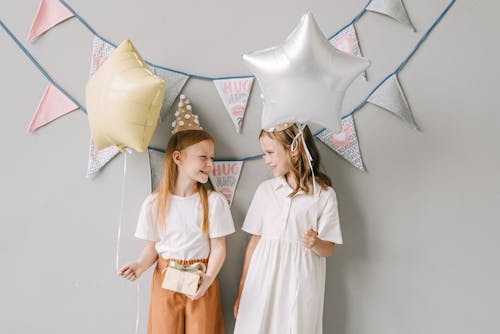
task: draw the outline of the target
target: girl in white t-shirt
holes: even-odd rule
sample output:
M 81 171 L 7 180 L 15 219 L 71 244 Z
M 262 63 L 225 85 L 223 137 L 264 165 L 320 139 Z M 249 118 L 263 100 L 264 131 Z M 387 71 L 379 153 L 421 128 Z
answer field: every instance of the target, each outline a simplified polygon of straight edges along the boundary
M 330 178 L 319 170 L 319 155 L 309 128 L 290 123 L 278 126 L 271 131 L 262 131 L 259 139 L 264 155 L 264 160 L 271 168 L 275 178 L 261 183 L 257 189 L 244 221 L 243 230 L 251 234 L 244 261 L 242 273 L 234 309 L 236 320 L 234 334 L 266 334 L 270 333 L 322 334 L 322 322 L 326 269 L 325 258 L 332 255 L 336 244 L 342 243 L 337 206 L 336 194 L 332 188 Z
M 138 260 L 125 265 L 117 273 L 130 281 L 135 280 L 157 261 L 152 282 L 148 329 L 149 334 L 213 333 L 218 334 L 224 332 L 219 285 L 217 278 L 226 256 L 225 236 L 234 232 L 234 227 L 227 200 L 219 193 L 205 189 L 209 173 L 213 170 L 214 150 L 214 141 L 208 133 L 202 130 L 185 130 L 174 133 L 167 144 L 162 181 L 158 189 L 146 198 L 142 206 L 135 236 L 146 240 L 146 244 Z M 198 271 L 201 282 L 195 295 L 187 295 L 162 288 L 162 284 L 167 266 L 188 267 L 200 263 L 206 264 L 206 272 Z

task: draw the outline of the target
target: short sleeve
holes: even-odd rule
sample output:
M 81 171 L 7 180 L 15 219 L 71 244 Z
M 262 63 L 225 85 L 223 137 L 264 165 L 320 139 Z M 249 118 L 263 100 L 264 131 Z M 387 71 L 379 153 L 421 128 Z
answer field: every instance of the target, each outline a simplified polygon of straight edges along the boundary
M 215 238 L 225 236 L 234 233 L 235 231 L 234 225 L 228 202 L 225 197 L 221 194 L 215 191 L 210 193 L 209 202 L 209 238 Z
M 257 189 L 255 193 L 246 215 L 244 222 L 242 226 L 242 230 L 248 233 L 255 235 L 262 235 L 263 219 L 263 201 L 265 197 L 263 194 L 263 183 Z
M 154 203 L 154 196 L 150 194 L 142 204 L 139 216 L 136 230 L 135 237 L 146 240 L 154 241 L 156 242 L 160 240 L 157 227 L 155 216 L 156 215 Z
M 336 244 L 341 244 L 343 243 L 340 226 L 338 209 L 337 200 L 335 192 L 331 187 L 327 191 L 326 202 L 323 207 L 320 217 L 318 221 L 318 235 L 320 239 L 332 242 Z

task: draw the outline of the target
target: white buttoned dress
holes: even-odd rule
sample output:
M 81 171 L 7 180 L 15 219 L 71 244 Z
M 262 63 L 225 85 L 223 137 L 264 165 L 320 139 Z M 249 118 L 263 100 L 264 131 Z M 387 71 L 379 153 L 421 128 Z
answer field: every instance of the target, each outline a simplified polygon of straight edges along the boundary
M 301 237 L 310 225 L 317 232 L 320 239 L 330 241 L 336 244 L 341 244 L 342 240 L 335 192 L 332 188 L 322 189 L 317 185 L 316 195 L 307 195 L 300 190 L 293 198 L 287 196 L 293 191 L 282 176 L 263 182 L 257 189 L 244 222 L 242 229 L 248 233 L 262 236 L 255 249 L 250 262 L 240 301 L 234 334 L 278 334 L 282 333 L 307 334 L 321 334 L 326 270 L 325 257 L 321 257 L 301 245 Z

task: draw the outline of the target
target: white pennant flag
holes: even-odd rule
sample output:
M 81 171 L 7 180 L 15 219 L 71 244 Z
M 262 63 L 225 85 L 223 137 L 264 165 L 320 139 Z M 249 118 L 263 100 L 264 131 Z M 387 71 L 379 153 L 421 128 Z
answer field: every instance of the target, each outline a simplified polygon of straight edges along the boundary
M 94 176 L 103 167 L 117 155 L 120 151 L 117 146 L 112 146 L 105 148 L 101 150 L 97 150 L 94 143 L 92 138 L 90 138 L 89 152 L 89 156 L 87 172 L 87 177 Z
M 116 48 L 115 47 L 96 36 L 94 36 L 92 47 L 91 61 L 90 70 L 90 76 L 92 76 L 97 70 L 107 59 L 113 52 Z
M 213 171 L 209 175 L 210 180 L 215 190 L 223 194 L 228 201 L 229 205 L 231 205 L 233 200 L 236 187 L 239 180 L 240 175 L 243 165 L 243 161 L 215 161 Z
M 163 171 L 165 153 L 151 149 L 148 150 L 149 154 L 150 173 L 151 177 L 151 190 L 152 192 L 157 189 L 160 184 L 161 179 Z
M 93 139 L 90 137 L 88 166 L 87 171 L 87 177 L 93 176 L 120 152 L 117 146 L 111 146 L 101 150 L 96 149 Z M 107 59 L 115 49 L 115 47 L 96 36 L 94 36 L 92 47 L 90 70 L 89 76 L 92 76 L 97 70 Z
M 347 161 L 360 170 L 365 171 L 359 147 L 353 116 L 349 116 L 342 120 L 342 130 L 338 133 L 334 133 L 326 128 L 317 136 L 319 140 L 337 153 Z
M 179 94 L 189 78 L 188 76 L 156 67 L 153 67 L 154 74 L 165 80 L 165 93 L 161 110 L 159 118 L 157 123 L 161 123 L 164 119 L 165 121 L 166 116 L 175 100 Z
M 225 107 L 233 122 L 237 133 L 240 133 L 243 120 L 248 100 L 253 83 L 254 78 L 239 78 L 237 79 L 229 79 L 213 80 L 214 84 L 223 102 Z
M 403 4 L 402 0 L 373 0 L 366 9 L 370 11 L 380 13 L 388 16 L 411 28 L 414 32 L 415 30 L 410 20 L 407 12 Z
M 329 41 L 337 49 L 356 57 L 362 57 L 362 54 L 354 24 L 351 24 L 344 29 Z M 364 71 L 362 75 L 365 80 L 367 80 L 366 71 Z
M 415 129 L 418 129 L 404 93 L 400 85 L 396 74 L 394 74 L 386 80 L 366 101 L 389 111 L 406 121 Z

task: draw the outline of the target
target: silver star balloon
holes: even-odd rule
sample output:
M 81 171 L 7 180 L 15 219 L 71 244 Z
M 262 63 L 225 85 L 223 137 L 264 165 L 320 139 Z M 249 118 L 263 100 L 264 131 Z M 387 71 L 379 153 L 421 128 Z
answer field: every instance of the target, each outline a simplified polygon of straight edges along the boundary
M 262 120 L 261 125 L 264 130 L 286 122 L 296 122 L 305 123 L 309 121 L 314 122 L 336 133 L 341 130 L 341 105 L 347 88 L 370 64 L 369 60 L 359 57 L 355 57 L 334 48 L 320 30 L 312 14 L 308 11 L 301 19 L 298 25 L 283 44 L 275 47 L 243 55 L 243 60 L 257 79 L 262 92 L 263 102 Z

